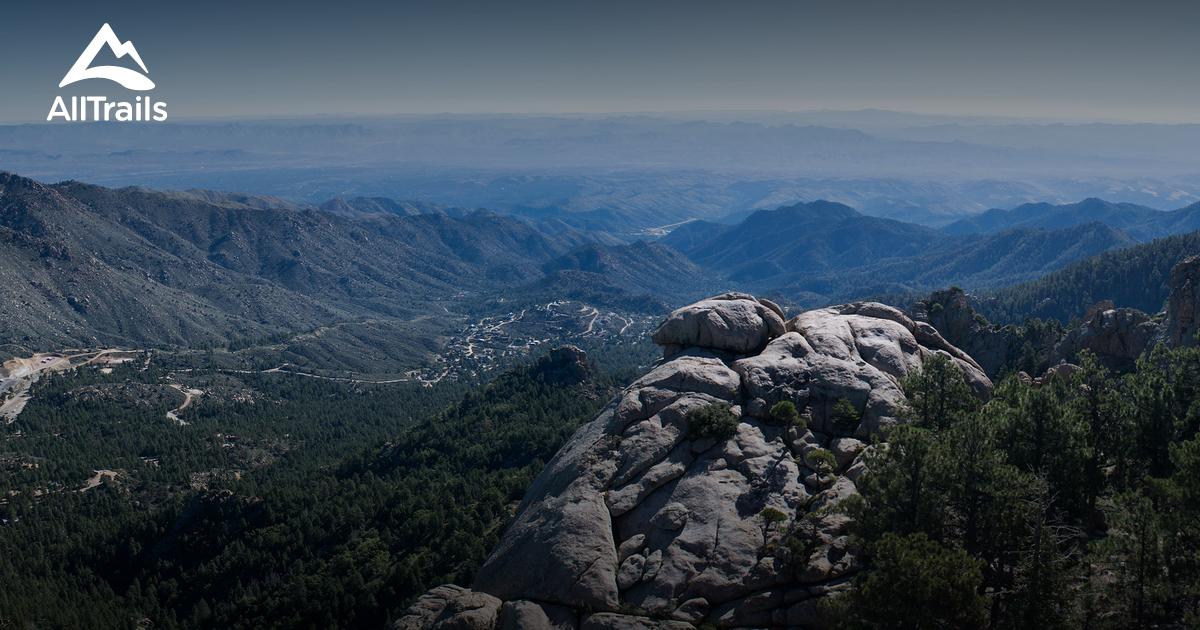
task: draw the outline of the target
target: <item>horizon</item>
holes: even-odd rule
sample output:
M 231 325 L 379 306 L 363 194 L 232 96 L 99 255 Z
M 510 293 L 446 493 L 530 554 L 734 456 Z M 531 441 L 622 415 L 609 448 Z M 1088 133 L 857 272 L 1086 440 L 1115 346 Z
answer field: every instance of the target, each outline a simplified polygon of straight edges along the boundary
M 171 116 L 166 122 L 184 125 L 191 124 L 246 122 L 275 123 L 322 121 L 345 121 L 352 120 L 371 121 L 443 119 L 559 118 L 563 119 L 600 120 L 612 118 L 645 118 L 674 119 L 685 122 L 701 121 L 722 124 L 733 122 L 746 122 L 745 118 L 778 118 L 835 115 L 891 115 L 915 118 L 939 119 L 943 122 L 913 123 L 914 127 L 952 124 L 993 126 L 1014 125 L 1048 126 L 1055 125 L 1075 126 L 1094 125 L 1149 125 L 1172 126 L 1200 125 L 1200 120 L 1181 122 L 1150 122 L 1141 120 L 1101 117 L 1072 119 L 1038 115 L 1018 116 L 974 112 L 954 113 L 884 109 L 868 107 L 859 109 L 818 109 L 804 110 L 736 109 L 712 110 L 704 109 L 682 110 L 675 109 L 653 110 L 575 111 L 455 111 L 364 113 L 354 111 L 268 114 L 235 114 L 215 116 Z M 11 120 L 0 119 L 0 125 L 6 126 L 62 124 L 57 121 L 15 119 Z M 828 126 L 816 123 L 779 121 L 767 123 L 753 121 L 749 123 L 773 126 L 797 125 Z
M 601 7 L 524 2 L 500 6 L 468 1 L 437 5 L 350 3 L 332 12 L 318 2 L 300 2 L 286 13 L 224 1 L 202 7 L 161 7 L 144 1 L 127 6 L 12 7 L 1 51 L 20 62 L 10 71 L 1 122 L 43 122 L 56 95 L 108 94 L 111 100 L 132 100 L 135 94 L 100 79 L 57 88 L 58 83 L 103 23 L 110 24 L 120 42 L 133 42 L 157 86 L 151 96 L 170 105 L 170 120 L 385 116 L 673 114 L 683 112 L 782 112 L 788 115 L 874 109 L 926 116 L 1036 119 L 1076 124 L 1094 121 L 1172 124 L 1200 123 L 1200 83 L 1191 62 L 1200 52 L 1200 44 L 1187 32 L 1200 7 L 1134 6 L 1111 3 L 1008 3 L 1001 9 L 932 1 L 900 6 L 873 0 L 848 5 L 760 2 L 731 9 L 715 3 L 612 4 Z M 94 63 L 130 64 L 104 47 Z

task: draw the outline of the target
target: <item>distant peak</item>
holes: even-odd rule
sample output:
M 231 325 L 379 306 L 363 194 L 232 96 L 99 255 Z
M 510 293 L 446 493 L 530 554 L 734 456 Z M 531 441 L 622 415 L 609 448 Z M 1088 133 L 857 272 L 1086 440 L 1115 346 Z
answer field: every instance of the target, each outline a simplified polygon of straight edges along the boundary
M 776 210 L 781 211 L 803 212 L 831 218 L 850 218 L 862 215 L 858 211 L 851 207 L 841 203 L 824 200 L 818 200 L 810 202 L 803 202 L 790 206 L 781 207 Z

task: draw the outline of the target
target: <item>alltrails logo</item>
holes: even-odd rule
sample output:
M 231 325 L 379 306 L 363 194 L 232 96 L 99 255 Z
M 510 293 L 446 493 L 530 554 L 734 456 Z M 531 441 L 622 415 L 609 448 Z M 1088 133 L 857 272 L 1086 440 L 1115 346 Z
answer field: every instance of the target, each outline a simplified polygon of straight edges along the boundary
M 59 84 L 60 88 L 85 79 L 106 79 L 117 83 L 130 90 L 145 91 L 153 89 L 155 85 L 148 77 L 131 69 L 117 66 L 103 66 L 89 67 L 97 55 L 106 44 L 118 59 L 128 55 L 148 74 L 146 67 L 131 40 L 122 44 L 108 23 L 105 23 Z M 109 102 L 107 96 L 71 96 L 69 110 L 63 97 L 57 95 L 46 121 L 61 117 L 68 121 L 88 121 L 88 105 L 91 104 L 91 120 L 144 121 L 162 121 L 167 120 L 166 103 L 153 103 L 151 96 L 137 96 L 134 103 L 124 102 Z

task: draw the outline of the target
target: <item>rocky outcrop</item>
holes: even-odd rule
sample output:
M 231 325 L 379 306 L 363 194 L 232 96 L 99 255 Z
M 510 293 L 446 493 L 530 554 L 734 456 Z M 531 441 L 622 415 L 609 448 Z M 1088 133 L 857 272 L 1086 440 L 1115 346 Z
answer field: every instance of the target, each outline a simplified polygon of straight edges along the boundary
M 1067 333 L 1049 331 L 1032 349 L 1035 355 L 1046 356 L 1051 366 L 1076 360 L 1077 354 L 1086 349 L 1095 354 L 1100 364 L 1115 372 L 1127 372 L 1133 370 L 1137 358 L 1161 340 L 1175 346 L 1162 326 L 1145 314 L 1134 309 L 1115 307 L 1112 301 L 1102 301 L 1091 307 L 1084 316 L 1080 327 Z M 929 323 L 948 341 L 974 358 L 989 377 L 994 377 L 1003 366 L 1016 366 L 1025 351 L 1024 342 L 1013 326 L 996 327 L 987 324 L 978 317 L 970 303 L 970 298 L 959 289 L 932 292 L 930 299 L 915 301 L 907 312 L 915 321 Z M 1173 272 L 1172 279 L 1179 279 L 1181 290 L 1172 292 L 1172 296 L 1187 296 L 1188 274 Z M 1178 310 L 1182 320 L 1188 320 L 1195 307 L 1188 307 L 1190 297 L 1181 297 Z M 1031 375 L 1036 383 L 1041 376 Z
M 579 620 L 571 609 L 559 606 L 538 603 L 526 600 L 517 600 L 504 603 L 501 612 L 502 625 L 499 630 L 579 630 Z
M 1161 342 L 1171 348 L 1196 346 L 1196 333 L 1200 330 L 1200 256 L 1193 256 L 1182 261 L 1173 268 L 1169 280 L 1170 291 L 1166 311 L 1153 318 L 1134 309 L 1116 307 L 1112 301 L 1099 302 L 1088 310 L 1079 329 L 1072 331 L 1051 356 L 1051 361 L 1072 361 L 1077 353 L 1084 349 L 1092 351 L 1103 365 L 1117 372 L 1133 371 L 1138 358 Z
M 496 625 L 501 604 L 500 600 L 492 596 L 453 585 L 445 585 L 430 590 L 409 608 L 402 617 L 392 624 L 391 630 L 492 630 Z
M 1165 319 L 1158 340 L 1166 343 L 1171 347 L 1191 347 L 1196 345 L 1196 335 L 1200 327 L 1198 316 L 1200 309 L 1200 256 L 1192 256 L 1177 264 L 1172 270 L 1169 281 L 1170 293 Z
M 654 337 L 664 345 L 665 361 L 629 387 L 566 444 L 529 489 L 513 521 L 479 573 L 472 590 L 505 602 L 495 623 L 506 628 L 519 613 L 533 627 L 578 623 L 579 628 L 688 628 L 706 622 L 722 627 L 829 626 L 820 602 L 848 588 L 850 577 L 862 568 L 846 535 L 847 517 L 827 510 L 857 492 L 849 471 L 860 473 L 863 439 L 892 427 L 903 394 L 898 383 L 927 357 L 941 353 L 963 369 L 974 390 L 985 397 L 992 386 L 978 365 L 929 326 L 881 304 L 859 303 L 806 313 L 785 323 L 776 308 L 747 296 L 729 293 L 673 312 Z M 461 613 L 446 613 L 463 594 L 449 596 L 434 589 L 406 614 L 407 628 L 431 628 Z M 688 411 L 722 404 L 738 423 L 727 440 L 689 433 Z M 781 401 L 792 401 L 810 426 L 777 426 L 770 416 L 770 407 Z M 818 447 L 832 453 L 838 468 L 831 472 L 808 457 Z M 800 558 L 782 541 L 790 534 L 806 543 Z M 775 524 L 760 516 L 768 507 L 784 516 Z M 649 616 L 621 614 L 634 608 Z
M 878 303 L 857 303 L 803 313 L 787 323 L 788 332 L 772 341 L 759 355 L 735 362 L 734 369 L 742 375 L 751 414 L 764 419 L 770 406 L 782 401 L 790 401 L 808 413 L 810 427 L 823 433 L 852 435 L 861 439 L 886 429 L 896 422 L 892 412 L 904 397 L 898 381 L 920 367 L 925 358 L 937 353 L 944 354 L 967 375 L 968 381 L 979 396 L 986 396 L 992 385 L 979 366 L 968 356 L 948 343 L 929 325 L 916 323 L 896 309 Z M 846 420 L 835 417 L 835 407 L 843 398 L 849 402 L 858 415 L 858 421 L 846 426 Z
M 933 291 L 928 299 L 915 301 L 909 308 L 907 314 L 914 321 L 929 324 L 948 342 L 973 358 L 989 378 L 994 378 L 1004 365 L 1011 364 L 1021 357 L 1023 343 L 1011 327 L 996 328 L 981 321 L 971 304 L 972 298 L 959 289 Z
M 1044 374 L 1037 378 L 1033 378 L 1023 371 L 1018 373 L 1018 378 L 1023 384 L 1028 385 L 1036 389 L 1050 384 L 1056 379 L 1060 380 L 1065 384 L 1069 385 L 1075 373 L 1081 369 L 1079 365 L 1063 362 L 1057 364 L 1048 368 Z
M 653 334 L 654 342 L 666 348 L 665 353 L 669 357 L 689 347 L 699 347 L 739 354 L 760 350 L 770 339 L 783 333 L 783 312 L 778 306 L 768 300 L 757 300 L 748 294 L 729 293 L 711 298 L 672 312 Z
M 1074 360 L 1079 352 L 1086 349 L 1095 354 L 1100 364 L 1116 372 L 1129 372 L 1134 369 L 1137 358 L 1154 346 L 1161 328 L 1145 314 L 1135 309 L 1116 308 L 1111 300 L 1095 304 L 1087 311 L 1079 328 L 1070 331 L 1050 355 L 1050 364 Z
M 539 366 L 539 371 L 547 383 L 562 383 L 570 385 L 582 382 L 591 378 L 591 371 L 588 357 L 584 351 L 574 346 L 568 345 L 551 350 L 546 361 Z

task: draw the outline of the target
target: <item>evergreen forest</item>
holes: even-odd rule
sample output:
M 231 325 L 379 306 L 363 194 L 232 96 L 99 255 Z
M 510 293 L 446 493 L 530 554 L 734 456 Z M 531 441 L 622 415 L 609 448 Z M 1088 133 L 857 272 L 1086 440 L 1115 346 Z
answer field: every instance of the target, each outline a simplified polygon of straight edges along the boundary
M 1138 361 L 1136 371 L 1119 377 L 1108 373 L 1085 351 L 1079 370 L 1065 380 L 1057 376 L 1039 387 L 1021 382 L 1015 374 L 999 383 L 990 401 L 981 405 L 947 361 L 933 357 L 920 374 L 906 379 L 908 424 L 892 430 L 887 442 L 873 445 L 866 458 L 868 471 L 856 481 L 860 494 L 838 507 L 856 518 L 851 530 L 868 557 L 868 566 L 837 606 L 843 628 L 1183 628 L 1196 624 L 1200 585 L 1200 349 L 1167 350 L 1162 346 Z
M 351 384 L 279 374 L 188 374 L 192 382 L 220 383 L 237 396 L 183 410 L 177 425 L 162 414 L 178 401 L 156 402 L 152 394 L 169 375 L 152 365 L 143 371 L 127 363 L 106 374 L 94 369 L 52 377 L 35 385 L 34 397 L 17 421 L 5 427 L 0 516 L 0 574 L 0 626 L 54 628 L 382 628 L 393 620 L 422 592 L 445 582 L 469 584 L 506 525 L 527 487 L 571 434 L 638 373 L 633 369 L 614 369 L 605 377 L 561 378 L 549 355 L 531 365 L 509 371 L 476 390 L 449 381 L 436 386 Z M 598 364 L 645 361 L 644 349 L 597 350 Z M 89 489 L 82 482 L 95 476 L 99 482 Z

